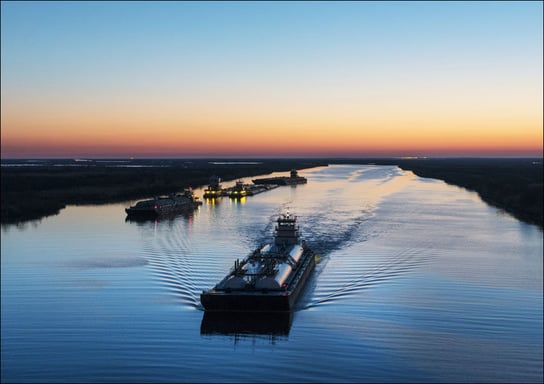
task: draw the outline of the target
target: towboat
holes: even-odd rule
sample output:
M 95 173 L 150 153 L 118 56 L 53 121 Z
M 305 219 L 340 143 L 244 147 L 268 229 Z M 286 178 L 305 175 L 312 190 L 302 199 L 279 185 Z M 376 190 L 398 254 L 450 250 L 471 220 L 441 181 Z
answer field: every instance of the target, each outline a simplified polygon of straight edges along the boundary
M 228 196 L 233 199 L 240 199 L 248 195 L 248 189 L 246 185 L 241 181 L 237 181 L 234 187 L 231 188 L 228 192 Z
M 210 177 L 209 183 L 208 187 L 204 190 L 203 197 L 206 199 L 211 199 L 223 196 L 227 193 L 226 192 L 222 187 L 220 183 L 221 179 L 217 176 L 216 177 L 215 175 Z

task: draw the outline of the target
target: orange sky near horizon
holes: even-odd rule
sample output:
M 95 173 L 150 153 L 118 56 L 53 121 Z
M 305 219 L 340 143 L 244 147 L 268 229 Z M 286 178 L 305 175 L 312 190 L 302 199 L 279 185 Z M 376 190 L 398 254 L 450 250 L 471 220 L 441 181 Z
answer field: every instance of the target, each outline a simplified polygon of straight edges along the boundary
M 379 154 L 423 156 L 429 154 L 473 155 L 506 154 L 537 156 L 542 153 L 543 131 L 520 125 L 515 129 L 510 129 L 509 124 L 489 126 L 472 124 L 461 127 L 436 128 L 429 122 L 412 127 L 408 125 L 400 128 L 385 125 L 355 124 L 351 126 L 333 125 L 312 126 L 301 123 L 266 127 L 262 124 L 254 124 L 248 128 L 239 122 L 232 125 L 225 123 L 219 127 L 206 125 L 198 122 L 191 124 L 158 124 L 151 127 L 130 125 L 127 129 L 117 125 L 97 125 L 89 120 L 85 124 L 66 122 L 67 126 L 56 124 L 50 128 L 43 122 L 38 131 L 30 127 L 6 132 L 2 131 L 2 152 L 23 154 L 40 153 L 71 157 L 81 153 L 86 154 L 130 156 L 168 155 L 187 156 L 272 156 L 276 154 L 283 156 L 361 156 Z
M 427 113 L 409 100 L 403 105 L 387 114 L 385 107 L 374 104 L 372 110 L 365 108 L 347 110 L 340 105 L 330 105 L 323 113 L 324 105 L 311 105 L 295 109 L 289 105 L 276 103 L 271 109 L 253 104 L 252 113 L 234 114 L 243 106 L 231 104 L 231 109 L 210 107 L 207 115 L 201 105 L 183 109 L 165 106 L 161 109 L 137 105 L 132 108 L 121 104 L 91 108 L 78 106 L 64 109 L 45 103 L 34 107 L 32 114 L 25 113 L 24 106 L 4 103 L 9 113 L 2 113 L 2 157 L 8 158 L 16 154 L 26 157 L 33 153 L 56 157 L 84 155 L 155 156 L 245 156 L 361 156 L 378 154 L 423 156 L 428 154 L 461 155 L 516 155 L 541 156 L 543 147 L 542 116 L 538 116 L 538 108 L 513 108 L 469 110 L 466 106 L 445 108 L 429 100 L 424 104 L 434 107 Z

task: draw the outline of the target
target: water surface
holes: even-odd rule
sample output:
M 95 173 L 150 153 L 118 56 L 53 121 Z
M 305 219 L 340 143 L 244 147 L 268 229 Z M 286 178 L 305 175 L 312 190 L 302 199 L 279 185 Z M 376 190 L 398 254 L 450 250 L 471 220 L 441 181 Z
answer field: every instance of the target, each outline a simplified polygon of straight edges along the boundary
M 308 185 L 282 187 L 237 201 L 226 198 L 207 202 L 192 214 L 168 220 L 141 222 L 125 221 L 124 208 L 134 202 L 96 206 L 69 206 L 58 215 L 21 226 L 2 226 L 1 241 L 1 382 L 341 382 L 542 382 L 543 374 L 542 232 L 536 226 L 525 224 L 482 202 L 476 194 L 437 180 L 419 178 L 394 166 L 333 165 L 299 172 L 308 179 Z M 210 288 L 225 275 L 235 259 L 243 257 L 260 244 L 270 240 L 277 215 L 287 209 L 298 216 L 303 236 L 321 258 L 295 313 L 273 318 L 212 318 L 205 316 L 199 302 L 200 291 Z

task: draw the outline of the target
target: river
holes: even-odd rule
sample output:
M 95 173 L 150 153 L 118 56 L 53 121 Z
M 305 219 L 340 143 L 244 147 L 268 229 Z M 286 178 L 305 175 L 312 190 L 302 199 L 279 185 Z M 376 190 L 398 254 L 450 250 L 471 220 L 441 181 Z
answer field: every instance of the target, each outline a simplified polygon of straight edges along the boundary
M 298 172 L 309 179 L 307 185 L 285 186 L 237 201 L 224 197 L 214 202 L 207 201 L 193 213 L 166 220 L 139 222 L 125 221 L 124 208 L 134 202 L 92 206 L 68 206 L 60 214 L 20 226 L 4 225 L 1 232 L 1 382 L 326 382 L 543 382 L 543 233 L 537 226 L 526 224 L 482 202 L 476 194 L 437 180 L 421 178 L 394 166 L 332 165 Z M 288 210 L 297 216 L 302 236 L 319 255 L 319 262 L 294 313 L 267 318 L 248 315 L 238 319 L 209 317 L 199 303 L 200 291 L 213 287 L 228 271 L 233 262 L 271 238 L 277 215 Z

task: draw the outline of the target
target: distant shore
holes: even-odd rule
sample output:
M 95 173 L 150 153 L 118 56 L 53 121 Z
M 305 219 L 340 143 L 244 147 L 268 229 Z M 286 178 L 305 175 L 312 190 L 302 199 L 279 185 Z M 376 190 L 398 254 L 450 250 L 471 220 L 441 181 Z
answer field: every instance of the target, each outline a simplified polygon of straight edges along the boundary
M 336 163 L 396 165 L 403 169 L 412 171 L 418 176 L 438 179 L 477 192 L 485 202 L 502 209 L 523 221 L 543 227 L 543 172 L 542 159 L 491 158 L 414 159 L 372 158 L 358 159 L 309 159 L 193 160 L 100 160 L 92 161 L 82 160 L 38 161 L 2 160 L 1 177 L 1 224 L 23 223 L 56 214 L 67 205 L 102 204 L 138 199 L 180 191 L 190 186 L 195 187 L 208 185 L 210 175 L 217 175 L 224 181 L 276 172 L 287 172 L 293 169 L 299 170 Z

